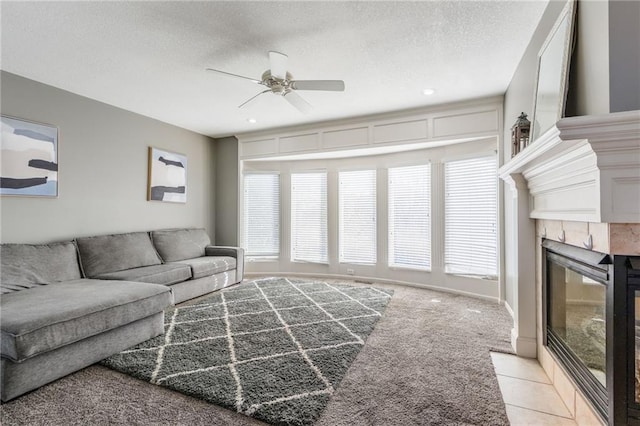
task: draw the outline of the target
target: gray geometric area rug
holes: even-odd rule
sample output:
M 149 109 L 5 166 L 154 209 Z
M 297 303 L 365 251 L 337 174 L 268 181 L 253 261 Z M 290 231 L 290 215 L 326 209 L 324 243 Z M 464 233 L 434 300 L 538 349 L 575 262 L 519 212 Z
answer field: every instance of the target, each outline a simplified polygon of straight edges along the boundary
M 317 419 L 383 313 L 392 295 L 392 290 L 280 278 L 265 278 L 242 284 L 219 292 L 195 304 L 165 311 L 165 333 L 102 361 L 103 365 L 132 376 L 219 405 L 273 424 L 282 425 L 310 425 Z

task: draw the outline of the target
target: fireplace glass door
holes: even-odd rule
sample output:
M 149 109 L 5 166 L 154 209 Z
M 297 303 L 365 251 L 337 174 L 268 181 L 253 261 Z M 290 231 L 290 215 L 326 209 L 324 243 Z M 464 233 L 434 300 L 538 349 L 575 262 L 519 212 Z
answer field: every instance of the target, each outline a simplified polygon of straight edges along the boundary
M 543 253 L 543 274 L 544 344 L 569 376 L 605 423 L 611 425 L 640 425 L 640 256 L 610 255 L 545 239 L 542 241 Z
M 605 314 L 606 296 L 606 285 L 592 279 L 557 263 L 549 263 L 549 278 L 551 282 L 549 287 L 548 326 L 553 333 L 588 369 L 596 380 L 606 387 L 606 318 Z

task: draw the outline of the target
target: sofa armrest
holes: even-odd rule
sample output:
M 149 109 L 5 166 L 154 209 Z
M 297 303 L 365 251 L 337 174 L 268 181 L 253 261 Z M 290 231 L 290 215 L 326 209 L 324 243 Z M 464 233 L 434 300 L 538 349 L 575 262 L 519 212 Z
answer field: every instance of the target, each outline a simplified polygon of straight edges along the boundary
M 239 282 L 243 280 L 244 270 L 244 249 L 240 247 L 224 246 L 212 246 L 210 245 L 205 247 L 205 256 L 228 256 L 236 258 L 236 277 Z
M 226 256 L 233 257 L 237 259 L 244 257 L 244 249 L 239 247 L 225 246 L 219 246 L 207 245 L 205 248 L 205 256 Z

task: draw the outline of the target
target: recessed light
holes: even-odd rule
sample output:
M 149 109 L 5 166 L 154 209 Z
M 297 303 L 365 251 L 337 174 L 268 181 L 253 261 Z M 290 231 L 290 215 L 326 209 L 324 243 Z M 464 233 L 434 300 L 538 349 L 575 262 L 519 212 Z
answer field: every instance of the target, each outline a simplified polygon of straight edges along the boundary
M 425 88 L 427 89 L 423 89 L 422 93 L 427 96 L 432 95 L 435 93 L 435 89 L 431 88 Z
M 246 121 L 249 123 L 253 124 L 257 123 L 257 120 L 254 118 L 248 118 Z

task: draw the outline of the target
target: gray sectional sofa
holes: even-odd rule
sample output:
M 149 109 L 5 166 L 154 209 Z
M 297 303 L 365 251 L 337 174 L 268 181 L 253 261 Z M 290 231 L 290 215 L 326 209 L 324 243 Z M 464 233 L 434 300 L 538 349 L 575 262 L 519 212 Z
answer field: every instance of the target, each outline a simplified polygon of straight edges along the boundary
M 0 350 L 0 392 L 2 401 L 6 401 L 162 333 L 164 329 L 163 310 L 172 305 L 242 281 L 244 257 L 242 248 L 211 246 L 209 237 L 203 229 L 174 229 L 78 238 L 73 241 L 39 245 L 21 244 L 0 244 Z

